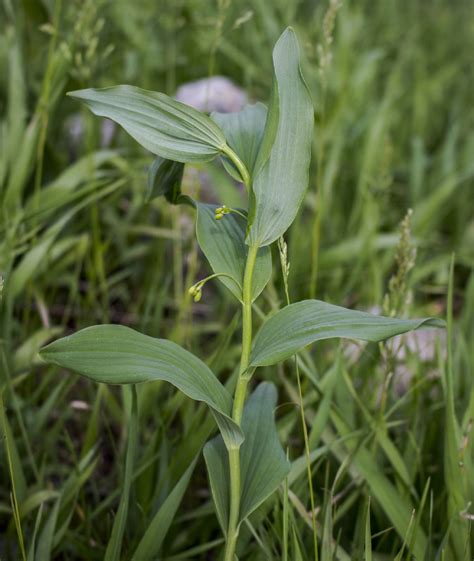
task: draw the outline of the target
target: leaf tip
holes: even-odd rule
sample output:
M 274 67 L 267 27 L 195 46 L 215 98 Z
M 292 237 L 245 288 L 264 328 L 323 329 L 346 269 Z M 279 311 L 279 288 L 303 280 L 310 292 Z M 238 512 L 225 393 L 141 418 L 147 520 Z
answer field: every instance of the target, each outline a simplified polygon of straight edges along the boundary
M 70 97 L 74 99 L 81 99 L 84 97 L 83 94 L 84 90 L 76 90 L 72 91 L 66 92 L 66 96 Z

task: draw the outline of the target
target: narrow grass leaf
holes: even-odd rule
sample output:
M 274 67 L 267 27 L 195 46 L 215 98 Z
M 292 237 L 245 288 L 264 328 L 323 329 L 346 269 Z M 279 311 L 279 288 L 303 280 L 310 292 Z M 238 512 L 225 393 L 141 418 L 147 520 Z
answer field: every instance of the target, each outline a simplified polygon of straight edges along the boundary
M 41 347 L 49 340 L 55 336 L 59 335 L 62 331 L 62 327 L 50 327 L 39 329 L 27 338 L 14 353 L 13 367 L 16 372 L 29 368 Z
M 60 498 L 54 503 L 53 508 L 40 534 L 35 554 L 35 561 L 50 561 L 53 548 L 53 542 L 60 506 Z
M 38 532 L 40 527 L 43 509 L 43 505 L 41 504 L 38 509 L 38 512 L 36 518 L 34 529 L 30 540 L 30 544 L 28 552 L 27 561 L 35 561 L 36 547 L 36 543 Z
M 321 544 L 321 561 L 333 561 L 334 557 L 333 548 L 333 527 L 332 504 L 333 497 L 330 493 L 326 499 L 325 503 L 324 522 Z
M 0 391 L 0 417 L 1 437 L 5 449 L 11 481 L 13 495 L 19 506 L 27 497 L 27 490 L 26 477 L 24 472 L 20 454 L 9 423 L 4 406 L 3 395 L 3 391 Z
M 123 486 L 118 510 L 115 517 L 111 535 L 105 552 L 104 561 L 119 561 L 120 557 L 129 507 L 131 488 L 133 477 L 138 438 L 138 408 L 137 389 L 133 384 L 130 392 L 132 392 L 131 407 L 129 418 L 128 435 Z
M 371 496 L 379 505 L 403 540 L 410 525 L 414 508 L 408 497 L 400 493 L 381 470 L 379 465 L 367 447 L 358 443 L 359 437 L 345 440 L 345 445 L 348 451 L 354 454 L 352 464 L 357 471 L 363 478 L 369 488 Z M 427 544 L 427 540 L 422 528 L 419 528 L 413 544 L 414 555 L 418 559 L 423 559 Z M 351 430 L 342 418 L 338 414 L 334 413 L 330 417 L 342 438 L 351 434 Z
M 365 534 L 365 546 L 364 557 L 365 561 L 373 561 L 372 550 L 372 537 L 371 533 L 370 504 L 370 497 L 369 497 L 366 511 Z
M 271 365 L 288 358 L 306 346 L 319 340 L 334 338 L 362 339 L 366 341 L 377 342 L 409 331 L 427 327 L 444 327 L 444 321 L 435 318 L 413 319 L 400 319 L 378 316 L 363 312 L 344 308 L 316 300 L 305 300 L 287 306 L 266 321 L 256 336 L 250 362 L 252 367 Z
M 447 322 L 448 352 L 447 363 L 444 369 L 444 382 L 443 386 L 445 402 L 444 443 L 444 478 L 447 491 L 447 508 L 448 514 L 452 521 L 450 532 L 448 549 L 450 557 L 457 560 L 467 559 L 471 558 L 469 542 L 466 549 L 466 537 L 469 531 L 469 522 L 463 519 L 460 514 L 470 502 L 471 497 L 466 493 L 464 472 L 465 468 L 460 456 L 461 436 L 461 431 L 456 413 L 454 389 L 453 344 L 453 305 L 454 283 L 454 255 L 451 261 L 449 278 Z
M 132 561 L 151 561 L 157 557 L 162 544 L 166 536 L 174 518 L 187 488 L 192 474 L 198 458 L 196 457 L 187 469 L 155 515 L 149 525 L 132 557 Z

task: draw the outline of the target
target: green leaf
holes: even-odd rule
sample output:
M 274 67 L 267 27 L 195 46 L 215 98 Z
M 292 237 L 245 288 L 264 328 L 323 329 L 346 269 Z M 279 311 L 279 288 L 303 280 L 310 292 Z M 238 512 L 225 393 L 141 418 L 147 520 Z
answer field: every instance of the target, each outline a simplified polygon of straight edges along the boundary
M 370 497 L 369 497 L 366 511 L 365 534 L 365 561 L 373 561 L 372 550 L 372 535 L 371 531 L 370 508 Z
M 251 367 L 266 366 L 274 364 L 288 358 L 306 346 L 319 340 L 334 338 L 360 339 L 365 341 L 378 342 L 399 334 L 425 327 L 444 327 L 444 321 L 435 318 L 413 319 L 400 319 L 378 316 L 329 304 L 316 300 L 305 300 L 285 307 L 265 322 L 255 338 L 250 364 Z
M 160 549 L 178 509 L 188 485 L 198 458 L 198 455 L 196 457 L 179 480 L 172 491 L 155 514 L 136 549 L 133 555 L 132 561 L 151 561 L 157 558 Z
M 313 108 L 310 95 L 301 73 L 298 43 L 292 29 L 288 28 L 279 39 L 273 51 L 274 79 L 271 103 L 267 119 L 265 134 L 258 157 L 253 185 L 254 200 L 251 206 L 251 226 L 247 241 L 251 245 L 269 245 L 283 235 L 294 220 L 307 188 L 314 119 Z
M 251 175 L 253 173 L 264 134 L 266 118 L 267 118 L 267 109 L 265 105 L 261 103 L 252 105 L 246 105 L 241 111 L 232 113 L 219 113 L 215 112 L 211 114 L 211 118 L 217 123 L 222 130 L 229 145 L 239 157 Z M 225 167 L 236 179 L 241 180 L 240 176 L 234 166 L 225 158 L 224 163 Z
M 372 451 L 366 446 L 360 443 L 360 439 L 338 412 L 332 412 L 331 419 L 347 449 L 347 454 L 352 455 L 352 464 L 357 473 L 356 477 L 361 477 L 368 487 L 370 495 L 385 513 L 401 539 L 404 539 L 415 509 L 409 495 L 401 493 L 397 487 L 392 483 L 387 475 L 380 469 L 380 465 L 374 458 Z M 418 527 L 413 550 L 415 559 L 424 559 L 427 543 L 427 538 L 422 528 Z
M 183 163 L 165 159 L 159 156 L 154 160 L 149 169 L 147 183 L 147 201 L 160 196 L 164 196 L 169 203 L 174 204 L 185 202 L 187 198 L 181 194 L 181 186 L 184 169 Z
M 198 242 L 212 269 L 216 273 L 223 273 L 232 277 L 222 276 L 218 277 L 221 281 L 238 299 L 242 301 L 242 289 L 245 266 L 248 250 L 245 240 L 246 219 L 234 213 L 227 214 L 220 220 L 216 220 L 214 211 L 218 206 L 200 203 L 196 203 L 197 212 L 196 231 Z M 269 281 L 272 271 L 272 262 L 270 249 L 266 247 L 259 250 L 256 263 L 252 286 L 252 299 L 255 300 Z
M 33 364 L 38 352 L 42 346 L 54 337 L 60 335 L 63 330 L 62 327 L 50 327 L 37 330 L 25 340 L 15 352 L 13 360 L 13 366 L 15 371 L 27 370 Z
M 288 474 L 291 467 L 280 444 L 274 419 L 274 411 L 277 401 L 277 390 L 273 384 L 265 382 L 259 385 L 246 402 L 242 422 L 242 428 L 245 438 L 240 450 L 241 476 L 241 500 L 239 522 L 243 521 L 267 499 L 278 487 Z M 219 521 L 225 532 L 229 513 L 229 468 L 228 457 L 222 439 L 219 435 L 205 445 L 204 453 L 213 496 Z
M 126 384 L 162 380 L 170 383 L 192 399 L 204 402 L 210 407 L 228 447 L 239 447 L 243 439 L 242 432 L 231 418 L 232 397 L 207 366 L 197 357 L 173 342 L 144 335 L 127 327 L 118 325 L 100 325 L 83 329 L 72 335 L 58 340 L 45 347 L 39 355 L 46 361 L 73 370 L 82 375 L 95 381 L 110 384 Z
M 226 146 L 225 138 L 221 130 L 209 117 L 193 108 L 177 101 L 162 93 L 149 91 L 126 85 L 100 89 L 88 89 L 70 92 L 69 95 L 84 102 L 94 114 L 111 119 L 123 127 L 134 139 L 151 152 L 164 158 L 181 162 L 203 162 L 211 160 Z
M 206 443 L 203 451 L 208 473 L 211 490 L 216 510 L 218 520 L 225 535 L 227 534 L 227 528 L 229 517 L 229 501 L 230 491 L 228 454 L 222 437 L 218 436 Z
M 135 460 L 137 453 L 138 431 L 138 399 L 136 386 L 132 385 L 131 390 L 131 405 L 130 414 L 128 420 L 128 434 L 123 485 L 118 509 L 114 519 L 111 535 L 108 542 L 104 558 L 104 561 L 119 561 L 123 542 L 125 529 L 129 510 L 130 496 L 134 470 Z
M 241 449 L 242 491 L 240 517 L 241 521 L 245 519 L 273 493 L 289 473 L 291 465 L 287 459 L 279 441 L 274 418 L 274 412 L 277 402 L 277 389 L 273 383 L 264 382 L 259 385 L 249 398 L 245 406 L 242 427 L 245 437 L 245 443 Z

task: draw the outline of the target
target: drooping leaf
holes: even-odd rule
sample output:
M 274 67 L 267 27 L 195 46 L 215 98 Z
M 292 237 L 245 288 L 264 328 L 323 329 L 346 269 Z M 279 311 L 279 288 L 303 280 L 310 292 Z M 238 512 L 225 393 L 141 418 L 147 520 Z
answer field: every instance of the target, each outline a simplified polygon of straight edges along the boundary
M 277 390 L 273 384 L 265 382 L 260 384 L 248 399 L 245 406 L 242 421 L 242 429 L 246 438 L 240 449 L 241 477 L 241 499 L 239 523 L 243 521 L 267 499 L 278 487 L 288 474 L 291 466 L 286 457 L 279 441 L 274 418 L 274 410 L 277 400 Z M 208 470 L 211 488 L 221 526 L 226 530 L 229 512 L 229 465 L 228 458 L 222 438 L 218 436 L 205 445 L 204 454 Z
M 385 317 L 348 309 L 316 300 L 305 300 L 287 306 L 266 321 L 256 336 L 250 362 L 252 367 L 271 365 L 290 357 L 304 347 L 319 340 L 334 338 L 360 339 L 365 341 L 378 342 L 399 334 L 425 327 L 444 327 L 444 321 L 435 318 L 413 319 L 400 319 Z
M 95 381 L 110 384 L 126 384 L 160 380 L 171 383 L 189 397 L 195 400 L 204 402 L 210 407 L 228 447 L 238 447 L 243 439 L 242 432 L 230 417 L 232 405 L 232 397 L 207 366 L 197 357 L 171 341 L 153 338 L 127 327 L 118 325 L 100 325 L 83 329 L 72 335 L 58 340 L 48 345 L 41 351 L 40 356 L 46 361 L 72 370 Z
M 132 561 L 152 561 L 157 558 L 160 549 L 174 518 L 187 488 L 198 457 L 196 457 L 179 480 L 174 488 L 154 516 L 139 543 L 132 557 Z
M 245 242 L 246 219 L 234 213 L 229 213 L 220 220 L 215 220 L 215 213 L 216 205 L 211 205 L 200 203 L 196 203 L 197 212 L 196 231 L 198 241 L 201 248 L 215 273 L 224 273 L 232 278 L 225 276 L 218 277 L 222 282 L 240 301 L 242 297 L 242 289 L 246 258 L 248 251 L 248 247 Z M 271 252 L 269 248 L 265 247 L 259 250 L 256 263 L 252 286 L 252 297 L 254 301 L 262 291 L 270 279 L 272 268 Z
M 246 243 L 260 246 L 270 244 L 282 236 L 294 220 L 307 188 L 314 118 L 311 98 L 301 73 L 298 43 L 292 29 L 288 28 L 281 36 L 275 46 L 273 53 L 274 77 L 272 96 L 265 133 L 256 164 L 256 173 L 253 184 L 254 199 L 250 213 L 252 223 Z
M 212 160 L 226 145 L 225 138 L 222 132 L 212 119 L 193 108 L 177 101 L 162 93 L 149 91 L 126 85 L 100 89 L 88 89 L 70 92 L 69 95 L 84 102 L 94 114 L 111 119 L 123 127 L 134 139 L 151 152 L 164 158 L 180 162 L 203 162 Z
M 232 113 L 221 113 L 215 112 L 211 114 L 211 118 L 219 125 L 224 134 L 228 144 L 239 157 L 251 175 L 254 170 L 255 165 L 264 133 L 267 114 L 267 109 L 265 105 L 261 103 L 251 105 L 246 105 L 241 111 Z M 225 168 L 238 179 L 241 179 L 234 167 L 228 160 L 224 160 Z
M 181 194 L 181 186 L 184 169 L 183 163 L 165 159 L 157 155 L 149 169 L 147 181 L 147 201 L 163 195 L 170 204 L 178 204 L 184 202 L 188 202 L 188 197 Z

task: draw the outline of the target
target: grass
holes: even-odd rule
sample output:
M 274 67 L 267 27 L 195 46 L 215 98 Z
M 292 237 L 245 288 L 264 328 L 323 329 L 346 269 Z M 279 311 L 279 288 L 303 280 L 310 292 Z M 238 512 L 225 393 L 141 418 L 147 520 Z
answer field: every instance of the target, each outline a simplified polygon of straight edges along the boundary
M 278 430 L 293 465 L 286 484 L 240 528 L 239 560 L 293 559 L 314 560 L 314 533 L 307 473 L 311 472 L 320 559 L 471 560 L 474 541 L 471 530 L 474 498 L 472 423 L 474 417 L 473 120 L 469 74 L 474 44 L 469 2 L 440 0 L 429 8 L 422 1 L 344 2 L 337 12 L 329 50 L 332 56 L 322 82 L 318 44 L 325 47 L 324 23 L 328 5 L 305 2 L 219 2 L 213 9 L 203 0 L 188 0 L 157 6 L 153 1 L 6 3 L 1 6 L 0 67 L 1 146 L 0 163 L 0 267 L 4 281 L 1 299 L 0 391 L 3 395 L 0 504 L 0 559 L 104 560 L 125 480 L 133 490 L 120 544 L 125 560 L 135 551 L 149 522 L 160 513 L 170 526 L 161 542 L 159 559 L 216 559 L 222 546 L 201 455 L 191 476 L 188 469 L 215 428 L 207 412 L 161 383 L 138 387 L 139 434 L 135 464 L 124 466 L 132 397 L 126 390 L 94 385 L 39 363 L 35 353 L 47 340 L 97 322 L 123 323 L 153 336 L 170 336 L 204 359 L 225 380 L 239 356 L 239 319 L 236 306 L 218 285 L 207 285 L 201 302 L 193 305 L 187 288 L 210 272 L 191 235 L 193 215 L 179 216 L 159 199 L 144 205 L 146 172 L 151 159 L 118 131 L 109 150 L 100 149 L 100 126 L 84 113 L 82 141 L 73 142 L 64 124 L 78 108 L 63 94 L 70 89 L 127 82 L 172 94 L 178 84 L 213 73 L 229 75 L 258 100 L 266 95 L 271 81 L 270 52 L 276 38 L 288 22 L 294 25 L 304 47 L 305 71 L 316 109 L 313 167 L 304 207 L 288 235 L 289 293 L 292 301 L 313 296 L 360 309 L 382 306 L 396 267 L 399 224 L 412 208 L 411 240 L 418 250 L 415 265 L 406 275 L 409 316 L 442 315 L 450 319 L 446 339 L 359 347 L 323 342 L 297 356 L 302 402 L 294 362 L 260 370 L 259 377 L 279 383 Z M 225 201 L 201 176 L 220 177 L 219 170 L 206 165 L 198 172 L 187 171 L 186 190 L 200 190 L 220 204 L 239 206 L 238 195 L 228 183 Z M 275 274 L 254 314 L 256 323 L 286 302 L 284 276 Z M 302 411 L 307 432 L 309 466 L 301 417 Z M 171 495 L 181 506 L 172 509 Z

